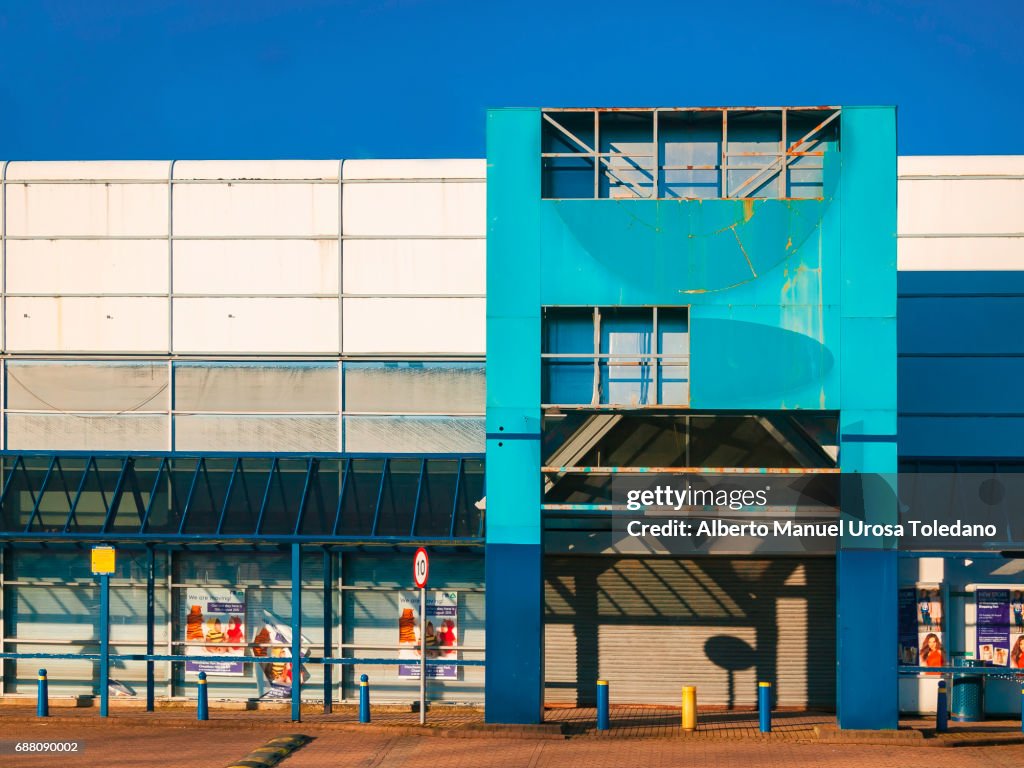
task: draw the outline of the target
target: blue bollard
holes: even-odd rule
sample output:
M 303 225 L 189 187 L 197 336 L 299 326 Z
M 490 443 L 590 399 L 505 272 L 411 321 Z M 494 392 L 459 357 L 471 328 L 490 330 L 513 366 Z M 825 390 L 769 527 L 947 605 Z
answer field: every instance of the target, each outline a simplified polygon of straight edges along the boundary
M 371 723 L 368 676 L 363 673 L 360 677 L 359 710 L 359 723 Z
M 945 680 L 940 680 L 938 683 L 937 706 L 936 711 L 936 732 L 942 733 L 948 731 L 948 703 L 947 684 Z
M 771 722 L 771 684 L 768 682 L 759 682 L 758 687 L 759 729 L 763 733 L 770 733 L 772 729 Z
M 198 676 L 198 688 L 197 719 L 200 721 L 205 721 L 209 719 L 207 682 L 207 677 L 205 672 L 200 672 Z
M 38 669 L 38 676 L 37 707 L 37 717 L 49 717 L 48 706 L 48 690 L 47 673 L 46 669 Z
M 1021 692 L 1022 696 L 1021 698 L 1022 720 L 1021 729 L 1024 733 L 1024 688 L 1022 688 Z
M 608 682 L 600 679 L 597 683 L 597 730 L 601 731 L 608 730 L 610 726 L 609 709 L 609 691 Z

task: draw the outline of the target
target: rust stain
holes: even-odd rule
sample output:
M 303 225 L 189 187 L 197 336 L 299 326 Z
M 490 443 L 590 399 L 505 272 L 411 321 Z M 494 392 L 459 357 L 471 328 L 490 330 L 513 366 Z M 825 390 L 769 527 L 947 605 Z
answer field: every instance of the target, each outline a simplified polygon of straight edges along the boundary
M 754 211 L 754 199 L 750 198 L 744 198 L 742 202 L 743 206 L 743 219 L 744 223 L 748 222 L 752 218 Z
M 791 235 L 787 240 L 786 247 L 785 245 L 785 250 L 791 250 L 793 247 L 793 243 Z
M 736 241 L 750 268 L 754 278 L 758 277 L 756 271 L 736 229 L 733 225 L 732 230 Z

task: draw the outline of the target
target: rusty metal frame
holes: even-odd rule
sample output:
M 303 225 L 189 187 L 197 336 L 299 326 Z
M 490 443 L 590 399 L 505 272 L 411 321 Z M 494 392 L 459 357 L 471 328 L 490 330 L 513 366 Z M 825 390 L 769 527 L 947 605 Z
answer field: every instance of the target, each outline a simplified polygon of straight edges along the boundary
M 608 192 L 602 195 L 601 184 L 602 175 L 610 182 L 633 192 L 633 199 L 679 199 L 677 195 L 664 194 L 663 176 L 665 171 L 708 170 L 718 172 L 720 199 L 745 199 L 761 197 L 772 197 L 780 199 L 818 199 L 791 194 L 790 175 L 793 163 L 803 157 L 823 157 L 825 153 L 820 144 L 823 139 L 822 131 L 840 116 L 841 108 L 837 106 L 790 106 L 770 107 L 755 107 L 555 108 L 541 108 L 542 121 L 562 133 L 579 151 L 541 153 L 542 159 L 571 157 L 589 159 L 593 166 L 593 199 L 616 199 Z M 660 142 L 659 115 L 663 113 L 682 113 L 686 112 L 721 113 L 721 149 L 719 162 L 714 165 L 671 166 L 663 164 Z M 777 152 L 729 152 L 729 114 L 778 113 L 780 117 L 780 139 Z M 645 153 L 600 151 L 601 115 L 620 114 L 651 114 L 651 151 Z M 562 125 L 556 117 L 562 113 L 591 113 L 593 117 L 593 147 Z M 789 112 L 820 112 L 823 118 L 810 131 L 790 142 Z M 623 171 L 648 173 L 653 187 L 649 194 L 620 175 Z M 732 165 L 730 159 L 741 157 L 766 157 L 766 164 L 762 166 L 746 166 Z M 729 175 L 730 170 L 747 170 L 752 174 L 734 188 L 730 188 Z M 823 165 L 800 165 L 801 170 L 823 170 Z M 770 191 L 775 181 L 775 194 L 754 194 L 759 190 Z M 614 162 L 623 159 L 632 166 L 624 168 Z

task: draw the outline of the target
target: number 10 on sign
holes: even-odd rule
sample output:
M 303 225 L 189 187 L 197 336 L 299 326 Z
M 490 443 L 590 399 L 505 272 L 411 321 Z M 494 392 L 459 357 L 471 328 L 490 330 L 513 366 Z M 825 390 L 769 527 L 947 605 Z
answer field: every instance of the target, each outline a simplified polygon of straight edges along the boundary
M 429 562 L 427 551 L 423 548 L 419 548 L 415 553 L 413 566 L 414 580 L 415 585 L 420 589 L 420 672 L 419 679 L 420 685 L 419 720 L 421 725 L 425 724 L 426 696 L 426 608 L 425 593 L 429 572 Z
M 414 565 L 413 569 L 415 586 L 420 589 L 425 589 L 427 582 L 429 571 L 429 564 L 427 551 L 423 548 L 419 548 L 416 552 L 414 558 Z

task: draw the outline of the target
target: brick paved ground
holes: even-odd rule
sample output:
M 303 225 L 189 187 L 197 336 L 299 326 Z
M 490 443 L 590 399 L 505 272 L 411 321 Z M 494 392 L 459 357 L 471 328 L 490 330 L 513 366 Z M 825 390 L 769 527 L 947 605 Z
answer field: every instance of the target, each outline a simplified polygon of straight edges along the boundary
M 409 712 L 376 712 L 371 728 L 354 725 L 355 713 L 347 710 L 330 718 L 309 714 L 301 724 L 291 724 L 283 712 L 214 712 L 210 723 L 197 723 L 191 711 L 148 713 L 116 710 L 106 722 L 100 720 L 95 709 L 55 710 L 50 720 L 36 720 L 30 708 L 4 706 L 0 711 L 0 740 L 84 740 L 87 750 L 79 756 L 32 756 L 7 754 L 0 756 L 1 768 L 41 767 L 80 768 L 97 766 L 153 768 L 161 767 L 222 768 L 275 737 L 298 732 L 314 737 L 314 741 L 282 762 L 282 768 L 512 768 L 561 768 L 575 764 L 596 768 L 632 766 L 714 766 L 737 764 L 799 768 L 806 766 L 890 768 L 1017 767 L 1024 763 L 1024 745 L 944 748 L 899 745 L 816 744 L 812 726 L 835 723 L 829 714 L 776 713 L 773 736 L 763 737 L 756 732 L 756 712 L 702 713 L 702 726 L 696 735 L 679 735 L 677 710 L 642 707 L 612 707 L 612 736 L 593 734 L 593 709 L 549 709 L 548 720 L 569 723 L 570 739 L 539 738 L 533 735 L 476 735 L 466 738 L 444 738 L 416 735 L 417 714 Z M 481 715 L 471 710 L 439 710 L 429 713 L 435 729 L 458 735 Z M 964 735 L 1020 733 L 1019 722 L 989 723 L 957 728 Z M 918 727 L 929 727 L 929 721 L 915 721 Z

